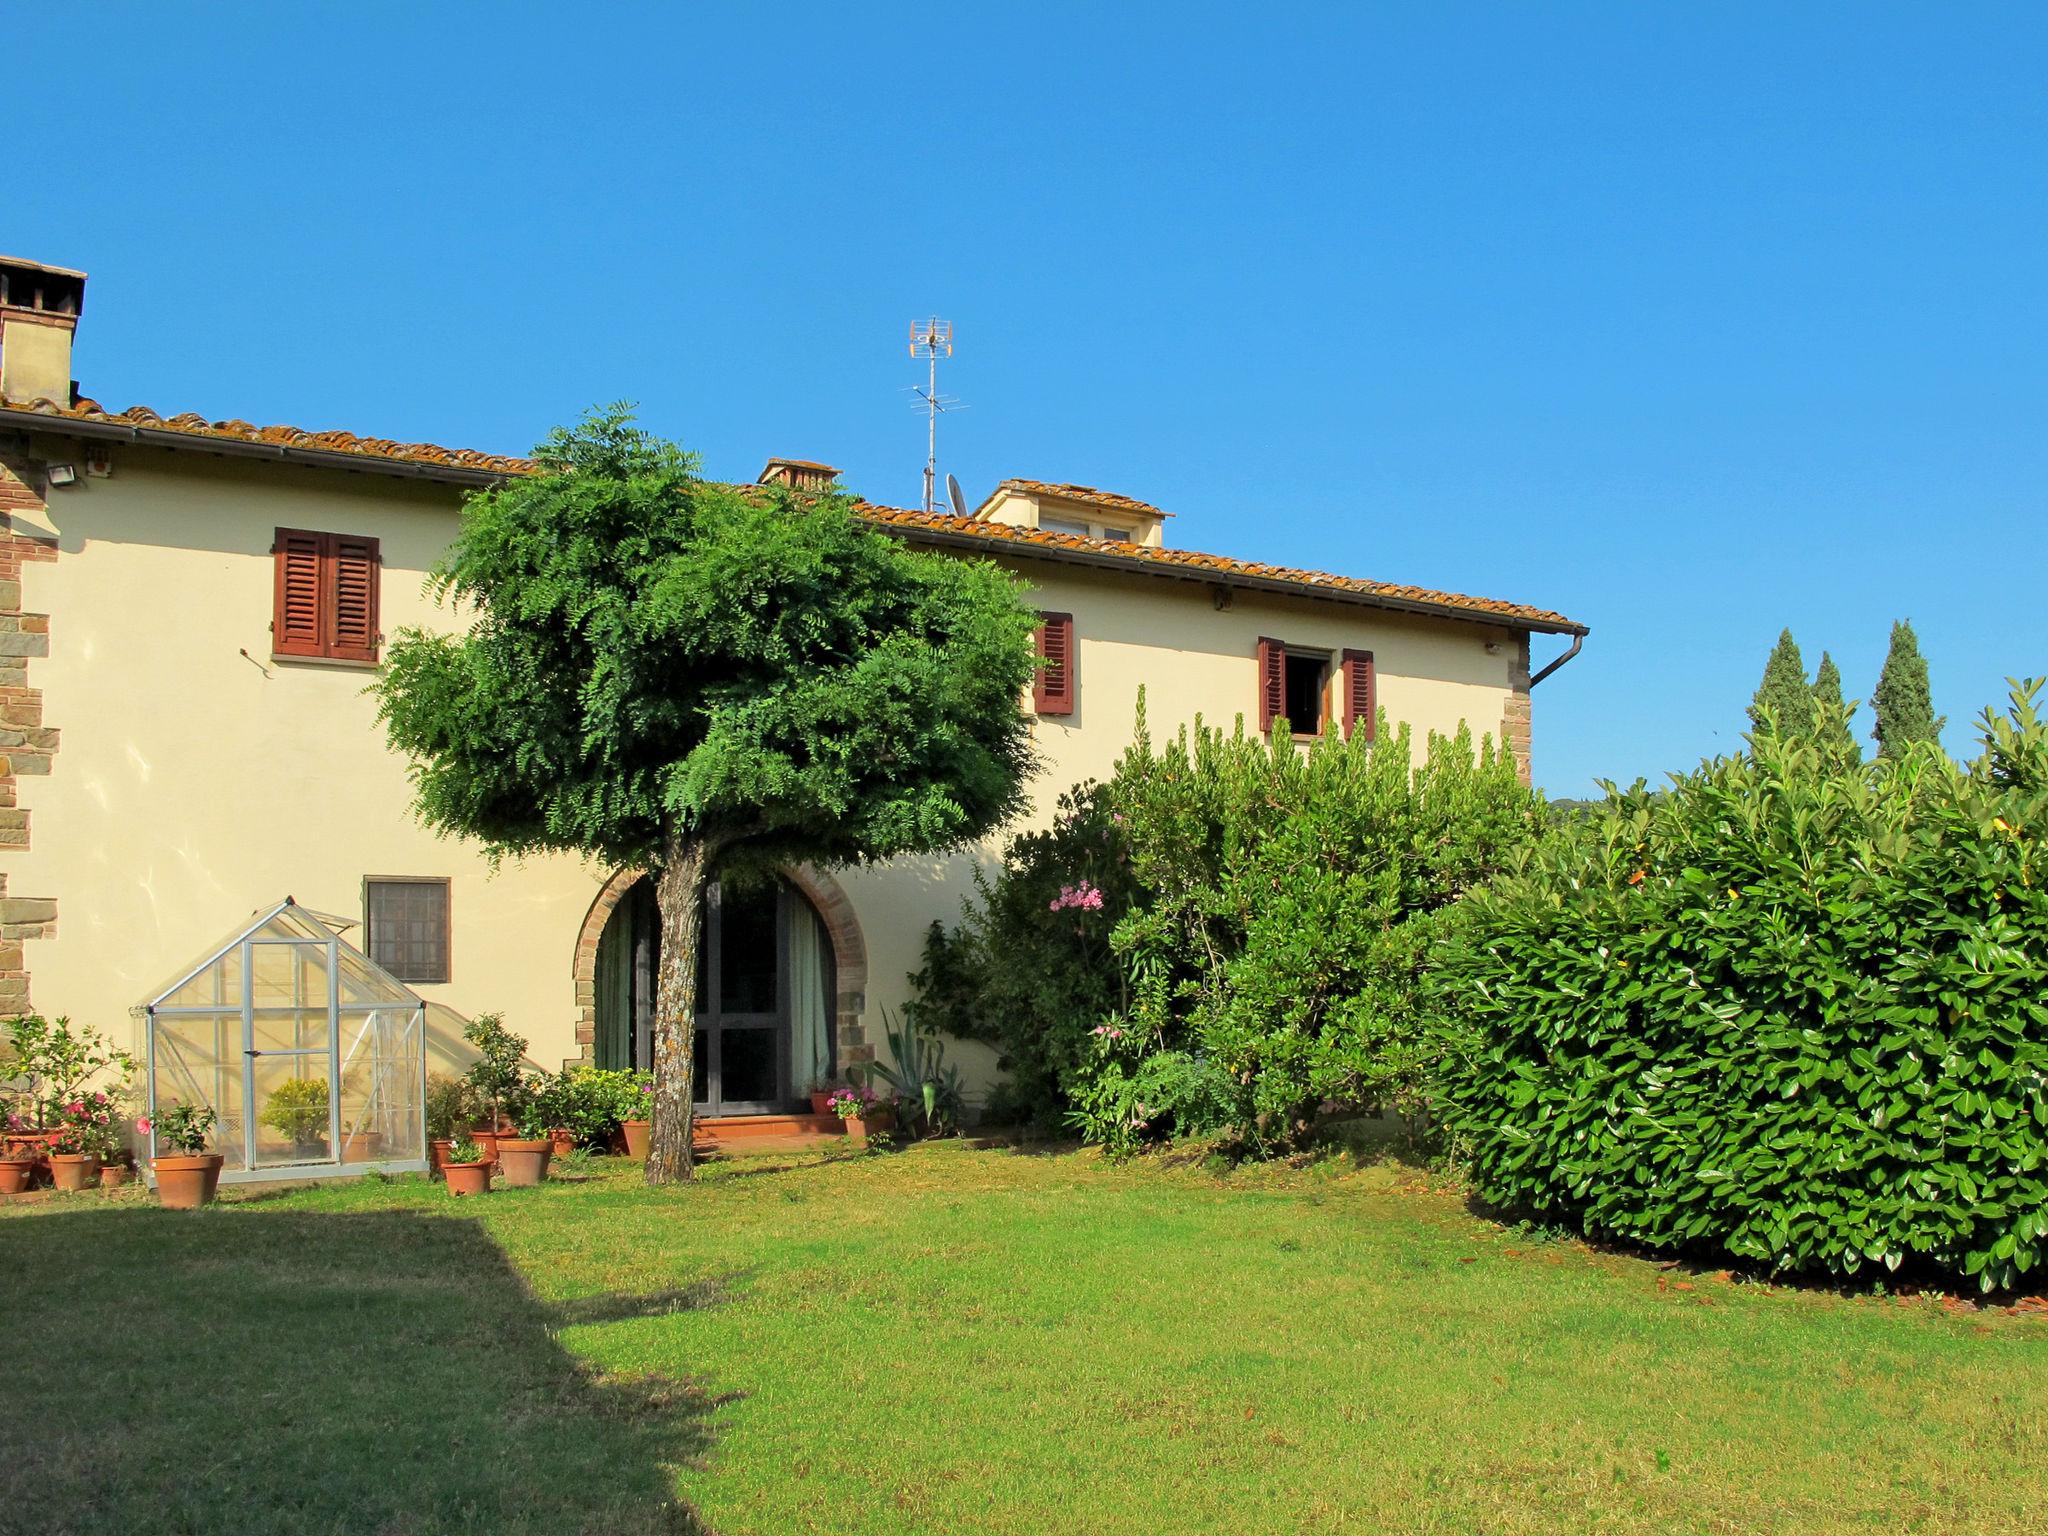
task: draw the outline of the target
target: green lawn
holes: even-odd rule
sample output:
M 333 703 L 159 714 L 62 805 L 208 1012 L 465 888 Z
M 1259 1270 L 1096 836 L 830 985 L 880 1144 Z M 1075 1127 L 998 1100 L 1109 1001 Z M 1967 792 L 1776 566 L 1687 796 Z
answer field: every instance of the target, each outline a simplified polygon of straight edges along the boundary
M 708 1528 L 720 1533 L 1660 1532 L 2039 1532 L 2048 1508 L 2048 1323 L 2034 1315 L 1747 1285 L 1513 1233 L 1467 1214 L 1456 1195 L 1389 1168 L 1211 1174 L 951 1145 L 892 1155 L 736 1160 L 681 1190 L 648 1192 L 631 1167 L 461 1205 L 410 1179 L 237 1199 L 191 1216 L 157 1211 L 143 1195 L 66 1197 L 0 1211 L 0 1270 L 8 1286 L 0 1440 L 0 1532 L 566 1534 Z

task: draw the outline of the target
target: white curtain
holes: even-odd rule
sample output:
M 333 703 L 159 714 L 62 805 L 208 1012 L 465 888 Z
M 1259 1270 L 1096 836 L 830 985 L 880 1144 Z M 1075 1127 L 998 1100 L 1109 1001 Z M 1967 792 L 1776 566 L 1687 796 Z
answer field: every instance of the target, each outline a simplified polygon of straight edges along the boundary
M 792 1040 L 792 1090 L 800 1095 L 829 1080 L 832 1074 L 832 956 L 830 938 L 816 912 L 802 896 L 793 891 L 788 894 L 791 906 L 790 933 L 790 993 Z

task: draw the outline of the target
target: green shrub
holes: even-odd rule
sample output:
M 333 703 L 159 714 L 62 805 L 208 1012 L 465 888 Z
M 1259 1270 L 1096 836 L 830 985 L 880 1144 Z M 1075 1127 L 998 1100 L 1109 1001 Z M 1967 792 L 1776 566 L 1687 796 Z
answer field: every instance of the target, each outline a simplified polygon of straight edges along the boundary
M 261 1124 L 277 1131 L 296 1146 L 308 1147 L 323 1139 L 330 1128 L 329 1090 L 326 1079 L 294 1078 L 283 1081 L 269 1094 L 258 1118 Z
M 1466 734 L 1432 738 L 1417 767 L 1407 729 L 1346 742 L 1331 732 L 1305 748 L 1197 726 L 1156 750 L 1140 721 L 1139 736 L 1107 784 L 1068 796 L 1052 829 L 1017 839 L 954 933 L 933 937 L 912 1017 L 956 1034 L 995 1040 L 1013 1077 L 1012 1105 L 1077 1127 L 1087 1139 L 1122 1150 L 1156 1137 L 1233 1129 L 1254 1152 L 1298 1145 L 1324 1106 L 1406 1107 L 1420 1095 L 1437 1040 L 1421 978 L 1439 916 L 1534 837 L 1543 819 L 1539 800 L 1519 782 L 1512 760 Z
M 645 1096 L 641 1093 L 639 1074 L 579 1065 L 567 1068 L 557 1076 L 542 1079 L 536 1092 L 530 1123 L 569 1129 L 579 1145 L 604 1146 L 623 1119 L 644 1117 Z
M 1596 812 L 1560 825 L 1521 871 L 1473 898 L 1439 974 L 1445 1017 L 1458 1019 L 1443 1106 L 1483 1197 L 1504 1207 L 1655 1247 L 1720 1254 L 1782 1272 L 1922 1268 L 2006 1288 L 2048 1258 L 2048 869 L 2037 843 L 2048 831 L 2048 740 L 2031 684 L 2015 686 L 2009 715 L 1984 715 L 1985 755 L 1965 771 L 1925 744 L 1869 765 L 1849 765 L 1812 743 L 1759 735 L 1749 756 L 1713 761 L 1661 791 L 1614 791 Z

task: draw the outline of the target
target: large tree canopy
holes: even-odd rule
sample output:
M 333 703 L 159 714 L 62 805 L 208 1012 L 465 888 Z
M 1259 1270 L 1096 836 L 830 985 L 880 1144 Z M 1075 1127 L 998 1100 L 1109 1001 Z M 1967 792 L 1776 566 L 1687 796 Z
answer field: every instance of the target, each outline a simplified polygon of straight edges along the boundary
M 461 634 L 406 630 L 391 645 L 380 705 L 391 743 L 413 760 L 420 815 L 433 827 L 482 841 L 495 855 L 560 849 L 657 869 L 664 949 L 656 999 L 656 1119 L 650 1180 L 687 1173 L 698 898 L 710 878 L 805 860 L 837 864 L 956 847 L 992 830 L 1019 808 L 1032 749 L 1021 700 L 1033 671 L 1031 614 L 1011 577 L 992 564 L 912 551 L 858 519 L 849 496 L 707 482 L 691 455 L 638 429 L 620 407 L 555 432 L 535 453 L 542 470 L 475 493 L 431 586 L 474 622 Z

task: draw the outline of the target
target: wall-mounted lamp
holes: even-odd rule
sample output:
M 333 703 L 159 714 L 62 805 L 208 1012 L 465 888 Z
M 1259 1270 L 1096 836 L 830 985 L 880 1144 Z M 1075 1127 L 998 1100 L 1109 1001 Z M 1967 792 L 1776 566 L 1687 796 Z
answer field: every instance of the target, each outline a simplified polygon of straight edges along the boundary
M 69 486 L 75 483 L 77 478 L 77 470 L 74 465 L 67 463 L 52 463 L 47 466 L 46 473 L 47 483 L 52 486 Z

